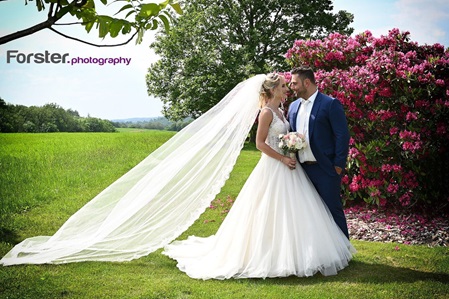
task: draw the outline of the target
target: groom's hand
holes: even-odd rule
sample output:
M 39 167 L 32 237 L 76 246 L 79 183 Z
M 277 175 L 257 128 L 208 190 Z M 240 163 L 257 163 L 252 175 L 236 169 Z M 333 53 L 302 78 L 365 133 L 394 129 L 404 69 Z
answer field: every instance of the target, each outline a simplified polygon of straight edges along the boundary
M 342 172 L 342 168 L 341 167 L 335 166 L 335 169 L 338 175 L 340 175 Z

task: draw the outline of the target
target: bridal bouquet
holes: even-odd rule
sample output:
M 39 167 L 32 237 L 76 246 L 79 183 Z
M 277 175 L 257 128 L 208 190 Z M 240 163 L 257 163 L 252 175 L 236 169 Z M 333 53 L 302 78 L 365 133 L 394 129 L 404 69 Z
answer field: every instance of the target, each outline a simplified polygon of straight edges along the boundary
M 286 134 L 280 134 L 279 137 L 280 141 L 279 144 L 279 148 L 281 148 L 284 152 L 285 153 L 289 152 L 291 157 L 295 157 L 296 152 L 297 152 L 305 148 L 307 144 L 306 143 L 304 135 L 297 132 L 290 132 Z

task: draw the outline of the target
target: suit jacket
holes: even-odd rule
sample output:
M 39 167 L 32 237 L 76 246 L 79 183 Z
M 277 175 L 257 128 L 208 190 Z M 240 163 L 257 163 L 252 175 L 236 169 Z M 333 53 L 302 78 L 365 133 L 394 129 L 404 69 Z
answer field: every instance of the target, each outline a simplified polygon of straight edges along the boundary
M 332 176 L 338 175 L 335 169 L 335 165 L 345 169 L 349 147 L 349 134 L 347 122 L 343 107 L 339 100 L 328 96 L 318 92 L 317 96 L 314 102 L 310 115 L 308 133 L 309 131 L 309 140 L 311 149 L 320 167 Z M 290 125 L 292 131 L 296 131 L 296 125 L 299 108 L 301 104 L 300 98 L 289 105 L 288 118 Z

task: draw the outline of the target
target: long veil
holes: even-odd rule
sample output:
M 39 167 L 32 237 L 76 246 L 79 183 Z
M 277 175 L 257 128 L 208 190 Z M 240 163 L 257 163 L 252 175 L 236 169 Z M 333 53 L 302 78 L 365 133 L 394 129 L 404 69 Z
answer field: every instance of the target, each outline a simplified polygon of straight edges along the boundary
M 248 133 L 257 115 L 259 91 L 266 75 L 257 75 L 237 85 L 213 108 L 179 132 L 141 162 L 100 193 L 66 221 L 60 229 L 52 236 L 41 236 L 29 238 L 18 244 L 0 260 L 2 265 L 27 264 L 60 263 L 87 261 L 127 261 L 144 256 L 166 245 L 183 233 L 205 210 L 218 193 L 228 178 L 242 148 Z

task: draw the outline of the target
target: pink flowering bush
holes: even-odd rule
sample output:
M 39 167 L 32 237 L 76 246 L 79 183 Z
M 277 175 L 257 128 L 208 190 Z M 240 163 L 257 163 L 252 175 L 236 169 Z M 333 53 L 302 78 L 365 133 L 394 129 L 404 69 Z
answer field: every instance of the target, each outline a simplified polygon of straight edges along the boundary
M 297 40 L 291 49 L 286 53 L 286 57 L 291 66 L 308 65 L 316 70 L 316 78 L 321 91 L 339 99 L 345 107 L 351 135 L 347 172 L 343 179 L 344 200 L 364 201 L 382 206 L 389 204 L 403 207 L 430 205 L 434 208 L 448 207 L 449 193 L 449 50 L 438 44 L 422 46 L 410 41 L 409 32 L 401 32 L 397 29 L 392 29 L 388 35 L 376 38 L 368 31 L 353 37 L 346 36 L 335 33 L 322 40 Z

